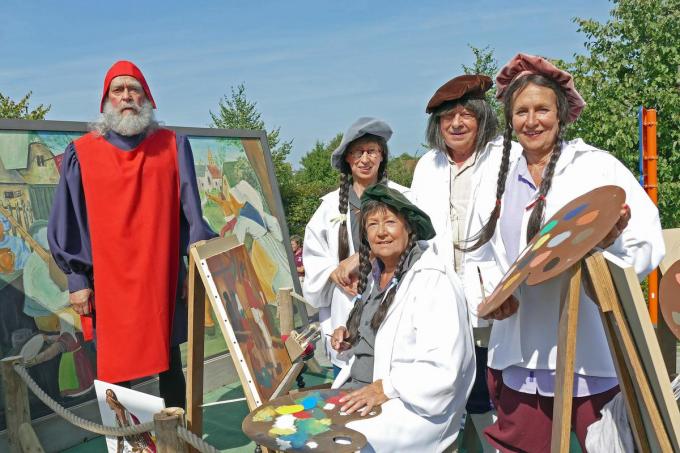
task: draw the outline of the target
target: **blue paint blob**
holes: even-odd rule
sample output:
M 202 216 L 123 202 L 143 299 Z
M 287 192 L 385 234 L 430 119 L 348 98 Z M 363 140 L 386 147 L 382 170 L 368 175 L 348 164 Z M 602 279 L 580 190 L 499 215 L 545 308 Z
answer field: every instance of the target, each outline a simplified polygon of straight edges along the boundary
M 279 437 L 280 440 L 286 441 L 290 442 L 293 448 L 300 448 L 304 446 L 308 440 L 308 433 L 304 431 L 298 431 L 298 432 L 291 434 Z
M 314 395 L 310 395 L 303 399 L 299 404 L 301 404 L 304 408 L 306 410 L 312 409 L 312 408 L 316 407 L 317 403 L 320 399 L 319 396 Z
M 533 252 L 528 252 L 521 261 L 517 263 L 517 268 L 518 270 L 522 270 L 534 257 L 535 253 Z
M 585 203 L 575 208 L 564 215 L 563 220 L 567 221 L 579 215 L 582 211 L 586 209 L 589 203 Z

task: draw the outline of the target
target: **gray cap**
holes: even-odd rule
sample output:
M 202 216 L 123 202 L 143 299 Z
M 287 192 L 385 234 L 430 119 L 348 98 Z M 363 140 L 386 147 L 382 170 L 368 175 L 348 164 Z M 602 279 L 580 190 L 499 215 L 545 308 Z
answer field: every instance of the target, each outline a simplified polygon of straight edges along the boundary
M 331 165 L 340 171 L 342 168 L 343 157 L 347 147 L 351 142 L 367 134 L 375 135 L 384 138 L 387 142 L 392 135 L 393 131 L 386 122 L 373 117 L 361 117 L 353 123 L 343 136 L 341 143 L 333 152 L 331 156 Z

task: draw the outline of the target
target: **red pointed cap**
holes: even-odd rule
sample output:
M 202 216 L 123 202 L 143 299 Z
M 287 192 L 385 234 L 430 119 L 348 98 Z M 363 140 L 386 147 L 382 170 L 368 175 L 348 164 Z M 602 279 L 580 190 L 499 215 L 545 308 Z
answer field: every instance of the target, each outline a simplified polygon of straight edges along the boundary
M 111 82 L 115 77 L 122 76 L 130 76 L 136 79 L 141 84 L 146 96 L 155 110 L 156 106 L 147 83 L 140 69 L 133 63 L 129 61 L 122 60 L 115 63 L 108 71 L 105 77 L 104 86 L 100 107 L 100 112 L 103 112 L 104 103 L 107 97 Z

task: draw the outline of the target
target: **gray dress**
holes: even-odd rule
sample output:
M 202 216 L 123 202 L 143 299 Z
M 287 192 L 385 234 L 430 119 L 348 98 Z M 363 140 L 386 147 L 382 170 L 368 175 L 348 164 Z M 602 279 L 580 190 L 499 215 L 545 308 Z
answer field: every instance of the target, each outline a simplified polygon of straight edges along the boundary
M 384 298 L 386 292 L 390 285 L 389 281 L 382 289 L 378 283 L 383 267 L 380 260 L 376 260 L 372 275 L 374 283 L 370 285 L 368 294 L 364 293 L 364 298 L 356 303 L 363 303 L 364 305 L 358 329 L 358 337 L 353 348 L 355 359 L 353 363 L 348 381 L 343 384 L 341 388 L 352 390 L 360 388 L 373 382 L 374 356 L 374 346 L 376 333 L 371 327 L 371 321 Z M 402 277 L 420 257 L 425 249 L 416 243 L 407 256 Z

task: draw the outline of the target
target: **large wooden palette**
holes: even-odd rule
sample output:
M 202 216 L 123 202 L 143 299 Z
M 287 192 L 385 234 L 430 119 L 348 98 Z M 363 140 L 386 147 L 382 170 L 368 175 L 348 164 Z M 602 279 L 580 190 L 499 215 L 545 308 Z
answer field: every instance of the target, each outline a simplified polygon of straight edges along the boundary
M 272 400 L 251 412 L 242 422 L 242 430 L 249 438 L 258 444 L 273 450 L 292 452 L 333 452 L 348 453 L 360 450 L 367 442 L 364 435 L 345 426 L 348 422 L 374 417 L 381 413 L 380 407 L 375 407 L 367 416 L 362 416 L 357 412 L 348 415 L 340 412 L 339 399 L 348 393 L 342 390 L 323 389 L 297 393 L 293 396 L 287 395 Z
M 661 280 L 659 290 L 659 301 L 662 314 L 669 328 L 676 338 L 680 339 L 680 260 L 669 267 Z
M 525 248 L 490 296 L 485 299 L 478 307 L 478 317 L 485 317 L 494 311 L 525 281 L 530 285 L 536 285 L 557 276 L 580 260 L 591 250 L 602 241 L 618 220 L 621 207 L 626 197 L 624 190 L 617 186 L 610 185 L 597 188 L 572 200 L 547 221 L 539 232 Z

